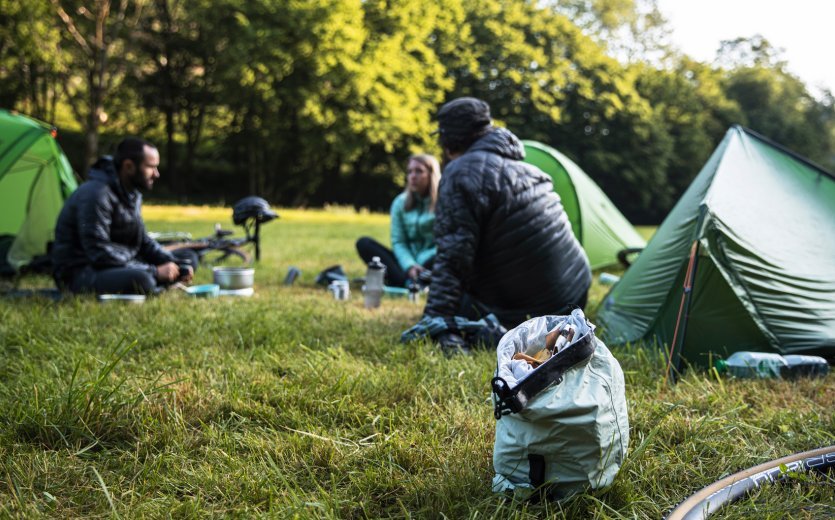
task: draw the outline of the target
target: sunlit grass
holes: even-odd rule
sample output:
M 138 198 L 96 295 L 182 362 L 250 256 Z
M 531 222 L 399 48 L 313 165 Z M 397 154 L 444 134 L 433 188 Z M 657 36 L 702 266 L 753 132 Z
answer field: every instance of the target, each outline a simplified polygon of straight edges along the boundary
M 494 423 L 488 391 L 496 354 L 482 351 L 470 358 L 445 358 L 431 344 L 399 344 L 399 333 L 420 318 L 422 308 L 405 300 L 386 300 L 379 311 L 365 311 L 357 294 L 348 302 L 337 302 L 312 282 L 317 271 L 339 262 L 351 276 L 363 275 L 364 267 L 354 251 L 354 240 L 363 233 L 387 242 L 389 224 L 385 215 L 368 215 L 341 208 L 329 212 L 277 209 L 283 218 L 264 226 L 264 255 L 256 270 L 256 294 L 252 298 L 196 300 L 174 291 L 139 306 L 98 305 L 93 298 L 70 299 L 59 304 L 35 299 L 0 301 L 0 517 L 191 517 L 196 516 L 369 518 L 413 516 L 431 518 L 658 518 L 690 493 L 734 471 L 784 455 L 835 443 L 835 378 L 795 381 L 733 381 L 707 373 L 688 373 L 675 388 L 662 387 L 664 359 L 660 351 L 636 346 L 614 348 L 626 375 L 632 432 L 628 460 L 611 489 L 572 498 L 561 504 L 537 505 L 512 503 L 490 493 Z M 730 518 L 824 518 L 832 515 L 835 492 L 831 481 L 812 480 L 767 489 L 729 511 Z M 186 230 L 198 236 L 210 234 L 216 221 L 232 229 L 230 209 L 147 206 L 144 213 L 150 230 Z M 305 274 L 294 287 L 280 284 L 290 265 L 300 266 Z M 595 282 L 590 302 L 594 307 L 606 290 Z M 211 281 L 211 273 L 201 270 L 197 281 Z

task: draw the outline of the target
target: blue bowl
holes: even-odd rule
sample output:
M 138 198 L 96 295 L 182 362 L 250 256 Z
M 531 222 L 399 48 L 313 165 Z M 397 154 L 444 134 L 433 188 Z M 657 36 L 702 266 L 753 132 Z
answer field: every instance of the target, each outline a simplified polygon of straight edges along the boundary
M 218 296 L 220 289 L 219 285 L 215 284 L 205 284 L 193 286 L 186 288 L 186 292 L 190 295 L 194 297 L 201 298 L 214 298 Z

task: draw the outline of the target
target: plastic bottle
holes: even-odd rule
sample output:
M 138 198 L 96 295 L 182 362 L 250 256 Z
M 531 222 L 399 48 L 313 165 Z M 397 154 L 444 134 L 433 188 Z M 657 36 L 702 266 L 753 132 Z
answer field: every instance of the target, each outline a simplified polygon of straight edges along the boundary
M 745 378 L 780 378 L 783 371 L 787 369 L 788 365 L 783 357 L 780 354 L 756 352 L 741 351 L 733 353 L 727 360 L 719 360 L 714 364 L 720 373 L 726 372 L 734 377 Z
M 369 309 L 376 308 L 380 306 L 384 288 L 384 281 L 385 267 L 380 260 L 380 258 L 375 256 L 368 265 L 365 282 L 363 289 L 364 299 L 364 306 Z
M 784 378 L 809 377 L 824 377 L 829 371 L 829 366 L 825 359 L 819 356 L 799 355 L 785 355 L 784 358 L 788 366 L 786 371 L 783 375 Z

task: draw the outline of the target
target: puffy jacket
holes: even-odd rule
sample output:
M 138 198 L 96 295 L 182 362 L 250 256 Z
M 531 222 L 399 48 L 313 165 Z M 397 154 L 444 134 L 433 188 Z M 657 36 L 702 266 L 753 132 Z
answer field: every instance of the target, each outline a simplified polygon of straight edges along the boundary
M 520 141 L 508 130 L 497 128 L 476 141 L 467 151 L 446 166 L 440 185 L 436 211 L 435 238 L 438 248 L 425 314 L 429 316 L 451 316 L 459 314 L 463 294 L 467 293 L 494 313 L 507 328 L 515 326 L 531 316 L 565 313 L 570 305 L 583 303 L 592 280 L 587 256 L 574 235 L 558 195 L 553 190 L 552 180 L 538 168 L 523 162 L 524 150 Z
M 97 161 L 90 171 L 88 181 L 82 184 L 65 203 L 58 218 L 52 255 L 56 280 L 66 281 L 76 272 L 88 265 L 97 270 L 101 269 L 127 266 L 146 269 L 155 276 L 156 266 L 174 260 L 173 256 L 147 235 L 141 215 L 141 194 L 135 189 L 127 190 L 122 186 L 111 158 L 103 157 Z
M 429 197 L 416 200 L 415 207 L 408 211 L 404 209 L 406 194 L 402 193 L 395 198 L 391 206 L 391 241 L 394 254 L 401 268 L 405 271 L 416 264 L 423 265 L 434 258 L 436 251 L 433 230 L 435 218 L 434 212 L 429 209 L 430 201 Z

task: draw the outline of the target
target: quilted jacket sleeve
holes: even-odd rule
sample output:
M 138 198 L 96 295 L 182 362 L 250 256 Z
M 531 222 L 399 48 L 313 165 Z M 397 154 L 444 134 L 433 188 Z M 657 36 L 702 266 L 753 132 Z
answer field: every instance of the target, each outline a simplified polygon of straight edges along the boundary
M 79 201 L 80 238 L 82 247 L 93 267 L 99 269 L 126 266 L 133 258 L 133 253 L 129 248 L 113 242 L 110 237 L 113 209 L 113 201 L 104 191 L 104 186 L 102 190 L 91 191 L 88 196 Z
M 458 309 L 464 290 L 464 282 L 473 271 L 475 255 L 479 242 L 484 212 L 488 206 L 487 195 L 480 187 L 481 176 L 459 163 L 455 169 L 451 163 L 441 181 L 434 228 L 437 248 L 430 291 L 424 314 L 428 316 L 454 316 Z
M 143 224 L 142 235 L 142 242 L 139 251 L 139 255 L 141 259 L 155 266 L 175 261 L 173 254 L 166 250 L 155 240 L 151 238 L 145 230 Z

